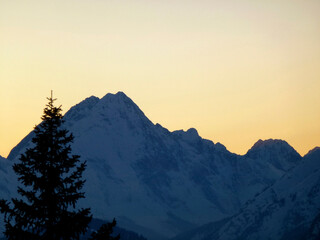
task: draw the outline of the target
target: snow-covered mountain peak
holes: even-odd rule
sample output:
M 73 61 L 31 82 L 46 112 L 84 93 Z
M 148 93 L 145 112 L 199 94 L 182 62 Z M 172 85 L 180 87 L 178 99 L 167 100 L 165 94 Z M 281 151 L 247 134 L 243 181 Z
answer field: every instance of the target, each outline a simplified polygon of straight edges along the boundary
M 266 140 L 260 140 L 256 142 L 253 146 L 247 153 L 245 156 L 246 157 L 270 164 L 273 166 L 276 172 L 281 171 L 277 174 L 281 174 L 291 168 L 295 166 L 302 158 L 298 152 L 291 146 L 285 141 L 276 139 L 277 140 L 271 139 Z
M 105 106 L 111 108 L 138 108 L 137 106 L 125 93 L 121 92 L 117 92 L 116 94 L 109 93 L 102 97 L 99 104 L 102 106 Z
M 280 154 L 285 154 L 289 153 L 294 155 L 298 158 L 302 158 L 301 157 L 292 146 L 289 145 L 286 141 L 282 140 L 274 139 L 263 140 L 259 139 L 247 153 L 246 155 L 250 157 L 254 157 L 254 159 L 257 155 L 261 155 L 267 152 L 275 154 L 275 153 Z
M 132 102 L 132 100 L 124 93 L 120 91 L 115 94 L 111 93 L 107 93 L 105 96 L 101 98 L 102 102 L 113 103 L 128 102 Z
M 129 119 L 134 122 L 135 122 L 140 119 L 140 120 L 143 119 L 143 121 L 149 121 L 144 114 L 136 104 L 128 97 L 122 92 L 119 92 L 115 94 L 108 93 L 102 98 L 100 100 L 95 109 L 96 114 L 99 114 L 111 119 Z
M 253 146 L 249 151 L 253 149 L 262 148 L 273 148 L 277 146 L 288 147 L 292 148 L 291 147 L 286 141 L 278 139 L 271 139 L 263 140 L 259 139 Z
M 73 107 L 65 114 L 64 118 L 69 127 L 74 125 L 78 125 L 78 128 L 87 129 L 94 127 L 98 127 L 104 129 L 108 126 L 117 126 L 122 129 L 125 124 L 131 128 L 138 127 L 142 127 L 147 124 L 152 124 L 136 104 L 128 97 L 122 92 L 117 92 L 119 93 L 113 94 L 109 93 L 100 99 L 93 96 L 86 99 Z

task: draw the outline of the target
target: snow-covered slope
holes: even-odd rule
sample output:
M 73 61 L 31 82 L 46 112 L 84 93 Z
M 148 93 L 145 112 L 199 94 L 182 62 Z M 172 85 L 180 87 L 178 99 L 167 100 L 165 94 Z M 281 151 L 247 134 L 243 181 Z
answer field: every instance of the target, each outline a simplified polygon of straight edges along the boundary
M 289 169 L 300 162 L 301 158 L 299 154 L 285 142 L 276 140 L 259 141 L 244 157 L 229 152 L 222 144 L 203 139 L 198 134 L 196 130 L 192 128 L 187 131 L 182 130 L 170 132 L 158 124 L 154 125 L 144 114 L 132 100 L 123 93 L 108 94 L 102 98 L 90 97 L 70 109 L 65 116 L 65 127 L 71 131 L 75 137 L 73 151 L 87 161 L 87 168 L 85 174 L 87 181 L 85 186 L 86 198 L 80 205 L 91 207 L 95 217 L 102 219 L 116 217 L 120 226 L 142 233 L 147 237 L 152 238 L 170 237 L 187 230 L 215 220 L 219 220 L 232 215 L 238 211 L 243 203 L 272 184 Z M 32 132 L 12 150 L 8 158 L 14 162 L 19 156 L 31 144 Z
M 208 240 L 212 239 L 223 240 L 236 239 L 241 240 L 258 239 L 265 240 L 269 239 L 276 240 L 294 239 L 295 240 L 312 239 L 316 240 L 320 239 L 320 148 L 316 148 L 308 153 L 298 165 L 277 181 L 274 185 L 263 192 L 254 199 L 248 202 L 241 210 L 241 211 L 230 219 L 205 225 L 186 234 L 176 237 L 175 240 L 185 239 L 186 240 Z M 211 226 L 218 226 L 215 228 Z
M 3 198 L 8 199 L 14 195 L 16 191 L 16 190 L 14 187 L 16 183 L 16 179 L 13 173 L 12 166 L 12 164 L 7 159 L 0 156 L 0 198 Z

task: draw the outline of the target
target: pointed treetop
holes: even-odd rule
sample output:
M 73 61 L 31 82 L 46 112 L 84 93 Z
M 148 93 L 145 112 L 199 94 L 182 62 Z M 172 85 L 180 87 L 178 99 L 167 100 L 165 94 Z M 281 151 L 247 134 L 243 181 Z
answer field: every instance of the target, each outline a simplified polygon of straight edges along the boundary
M 51 97 L 46 99 L 50 100 L 52 102 L 58 99 L 53 99 L 53 90 L 51 90 Z

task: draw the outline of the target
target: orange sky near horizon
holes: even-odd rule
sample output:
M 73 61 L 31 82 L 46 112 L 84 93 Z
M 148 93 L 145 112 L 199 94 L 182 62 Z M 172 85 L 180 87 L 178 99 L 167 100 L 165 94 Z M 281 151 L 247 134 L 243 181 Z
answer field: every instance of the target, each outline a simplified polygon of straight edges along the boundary
M 102 97 L 109 92 L 123 91 L 135 102 L 152 122 L 159 123 L 171 131 L 181 129 L 196 128 L 202 137 L 224 144 L 229 151 L 243 155 L 258 139 L 284 139 L 302 155 L 320 144 L 320 0 L 272 0 L 268 1 L 234 0 L 221 1 L 213 0 L 175 0 L 171 1 L 139 0 L 134 1 L 124 0 L 62 0 L 51 1 L 43 0 L 20 1 L 16 0 L 0 0 L 0 155 L 6 157 L 11 149 L 39 123 L 46 100 L 52 90 L 65 111 L 91 95 Z

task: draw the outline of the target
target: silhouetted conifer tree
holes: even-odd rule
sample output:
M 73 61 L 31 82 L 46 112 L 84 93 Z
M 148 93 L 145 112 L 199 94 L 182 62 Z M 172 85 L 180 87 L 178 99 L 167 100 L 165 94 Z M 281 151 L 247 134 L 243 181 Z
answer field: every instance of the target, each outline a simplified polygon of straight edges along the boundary
M 80 235 L 86 232 L 88 224 L 91 220 L 90 208 L 75 210 L 77 200 L 84 198 L 84 194 L 81 190 L 85 181 L 82 178 L 82 174 L 86 167 L 86 163 L 79 160 L 80 157 L 76 155 L 71 155 L 71 144 L 73 140 L 73 135 L 61 127 L 62 121 L 61 107 L 54 107 L 54 100 L 51 96 L 42 116 L 42 123 L 34 128 L 35 137 L 32 140 L 34 146 L 21 155 L 19 162 L 14 164 L 13 168 L 22 186 L 18 186 L 18 192 L 22 199 L 12 198 L 13 208 L 6 200 L 1 200 L 0 205 L 1 212 L 5 214 L 5 235 L 9 240 L 14 239 L 30 239 L 34 240 L 43 239 L 47 240 L 60 239 L 79 239 Z
M 114 218 L 113 221 L 111 223 L 107 223 L 102 225 L 97 232 L 93 232 L 90 237 L 89 240 L 118 240 L 120 239 L 120 235 L 119 234 L 116 236 L 112 236 L 113 230 L 113 229 L 116 225 L 116 222 Z

